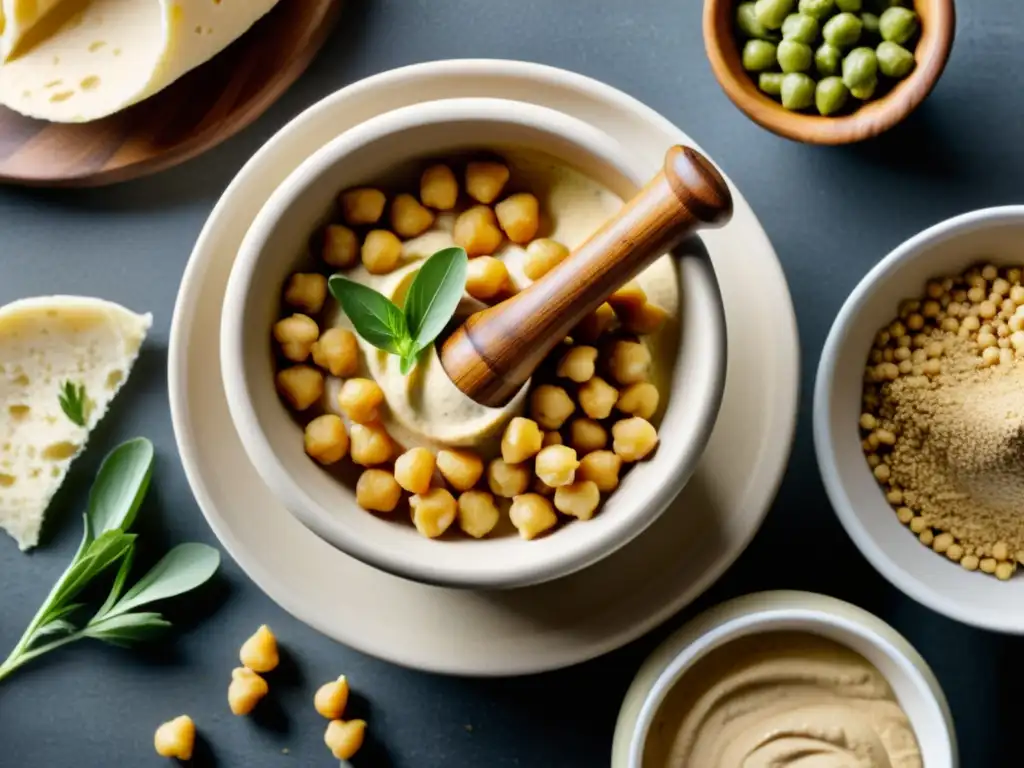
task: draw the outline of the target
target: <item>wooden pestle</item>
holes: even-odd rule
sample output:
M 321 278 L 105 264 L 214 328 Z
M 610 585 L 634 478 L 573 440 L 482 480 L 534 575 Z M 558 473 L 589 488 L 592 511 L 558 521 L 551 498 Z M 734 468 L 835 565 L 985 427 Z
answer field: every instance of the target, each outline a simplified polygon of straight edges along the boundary
M 657 259 L 700 228 L 724 225 L 732 215 L 732 200 L 726 182 L 708 160 L 690 147 L 674 146 L 666 153 L 663 169 L 615 215 L 559 265 L 518 294 L 494 306 L 474 313 L 444 341 L 440 356 L 442 366 L 459 389 L 478 403 L 492 407 L 502 407 L 527 381 L 544 358 L 581 321 L 613 293 Z

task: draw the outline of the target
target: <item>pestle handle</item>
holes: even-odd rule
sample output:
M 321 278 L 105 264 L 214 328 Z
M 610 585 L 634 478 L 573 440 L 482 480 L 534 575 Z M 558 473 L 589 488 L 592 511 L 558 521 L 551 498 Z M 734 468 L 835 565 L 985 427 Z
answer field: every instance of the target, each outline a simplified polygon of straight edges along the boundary
M 527 381 L 544 358 L 581 321 L 615 291 L 696 230 L 725 224 L 732 215 L 732 200 L 726 182 L 708 160 L 693 149 L 676 145 L 668 150 L 662 170 L 612 218 L 549 273 L 513 297 L 470 316 L 442 345 L 441 363 L 456 386 L 475 401 L 494 408 L 505 404 Z

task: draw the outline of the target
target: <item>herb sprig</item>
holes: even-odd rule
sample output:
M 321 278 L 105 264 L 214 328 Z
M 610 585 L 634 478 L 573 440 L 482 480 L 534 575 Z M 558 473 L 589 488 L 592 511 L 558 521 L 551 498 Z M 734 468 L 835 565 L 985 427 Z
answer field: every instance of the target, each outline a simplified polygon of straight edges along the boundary
M 436 252 L 424 262 L 408 288 L 403 310 L 374 289 L 339 275 L 333 275 L 329 280 L 329 288 L 361 337 L 377 348 L 400 357 L 400 372 L 406 376 L 419 360 L 421 353 L 431 345 L 453 316 L 462 297 L 467 275 L 468 258 L 465 250 L 459 247 L 449 247 Z
M 86 427 L 88 418 L 93 406 L 92 402 L 87 395 L 84 384 L 75 384 L 69 380 L 63 383 L 58 397 L 61 408 L 70 421 L 81 427 Z
M 90 492 L 84 519 L 84 536 L 74 559 L 50 591 L 49 595 L 6 660 L 0 663 L 0 681 L 28 662 L 52 650 L 84 638 L 91 638 L 122 646 L 148 639 L 171 625 L 159 612 L 136 610 L 142 606 L 187 592 L 206 582 L 219 566 L 220 556 L 217 549 L 198 543 L 182 544 L 171 550 L 135 584 L 126 590 L 133 561 L 136 535 L 127 532 L 134 520 L 148 488 L 152 472 L 153 446 L 148 440 L 139 437 L 116 448 L 105 458 Z M 75 599 L 118 562 L 118 568 L 106 600 L 87 622 L 82 623 L 73 620 L 86 606 Z

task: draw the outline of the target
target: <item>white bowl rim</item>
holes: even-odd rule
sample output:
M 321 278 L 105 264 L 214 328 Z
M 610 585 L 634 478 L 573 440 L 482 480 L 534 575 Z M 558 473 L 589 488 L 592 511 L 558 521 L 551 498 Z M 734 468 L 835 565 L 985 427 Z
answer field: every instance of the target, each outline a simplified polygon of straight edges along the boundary
M 856 512 L 856 506 L 842 483 L 836 459 L 830 415 L 832 409 L 835 372 L 841 345 L 850 325 L 879 284 L 892 274 L 903 260 L 962 234 L 1004 224 L 1024 222 L 1024 205 L 1005 205 L 975 210 L 942 221 L 928 228 L 899 245 L 870 270 L 849 295 L 834 321 L 823 348 L 816 376 L 812 411 L 815 452 L 827 495 L 834 510 L 847 533 L 864 556 L 892 585 L 923 605 L 954 620 L 984 629 L 1013 634 L 1024 634 L 1024 621 L 1009 614 L 976 613 L 969 603 L 950 599 L 888 557 L 876 543 Z
M 286 508 L 313 532 L 347 554 L 384 571 L 425 584 L 472 589 L 502 589 L 533 585 L 571 574 L 607 556 L 638 536 L 666 510 L 693 474 L 710 437 L 724 393 L 727 356 L 727 337 L 723 301 L 709 257 L 693 259 L 708 279 L 708 302 L 718 310 L 706 315 L 705 333 L 713 337 L 713 358 L 704 360 L 705 396 L 698 401 L 703 415 L 694 431 L 695 439 L 675 457 L 674 468 L 659 484 L 658 492 L 587 545 L 544 562 L 528 562 L 512 569 L 506 567 L 469 575 L 441 558 L 427 568 L 402 559 L 400 552 L 364 543 L 359 536 L 350 536 L 291 478 L 259 422 L 243 376 L 226 373 L 245 369 L 223 361 L 242 361 L 241 318 L 224 311 L 220 329 L 222 374 L 232 419 L 252 462 Z M 288 204 L 320 170 L 382 135 L 425 124 L 466 118 L 516 123 L 559 136 L 610 165 L 639 186 L 644 182 L 629 166 L 625 148 L 605 132 L 563 112 L 530 103 L 501 98 L 463 97 L 439 99 L 389 111 L 348 129 L 311 155 L 287 176 L 258 212 L 239 248 L 225 294 L 224 306 L 241 300 L 242 290 L 254 275 L 256 249 L 246 245 L 252 238 L 262 242 L 278 218 L 267 214 Z M 254 258 L 245 258 L 251 249 Z
M 643 768 L 643 756 L 649 731 L 667 695 L 701 657 L 733 640 L 759 632 L 790 631 L 780 628 L 780 624 L 801 625 L 793 630 L 813 633 L 815 627 L 828 627 L 871 644 L 892 660 L 918 692 L 927 706 L 927 713 L 945 734 L 952 766 L 958 765 L 958 748 L 951 713 L 942 688 L 925 660 L 903 636 L 877 616 L 855 605 L 831 596 L 803 591 L 778 590 L 746 594 L 711 607 L 688 622 L 666 639 L 648 658 L 657 661 L 659 654 L 671 650 L 684 637 L 702 624 L 711 625 L 698 638 L 681 649 L 662 670 L 647 691 L 630 735 L 627 768 Z

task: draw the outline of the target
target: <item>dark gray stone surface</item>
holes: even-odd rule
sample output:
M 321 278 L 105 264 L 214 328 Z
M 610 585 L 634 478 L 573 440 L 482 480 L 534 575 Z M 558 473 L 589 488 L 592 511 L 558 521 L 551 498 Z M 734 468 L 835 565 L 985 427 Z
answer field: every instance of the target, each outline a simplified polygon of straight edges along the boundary
M 781 140 L 752 125 L 723 97 L 704 58 L 698 0 L 519 0 L 350 0 L 340 29 L 303 79 L 254 126 L 199 160 L 149 179 L 90 192 L 0 189 L 0 304 L 24 296 L 63 292 L 93 294 L 154 311 L 157 325 L 140 366 L 53 508 L 44 546 L 27 557 L 0 537 L 0 651 L 6 654 L 74 550 L 80 534 L 78 511 L 103 449 L 133 434 L 149 435 L 158 447 L 157 479 L 145 515 L 145 540 L 161 545 L 188 539 L 216 543 L 189 492 L 176 455 L 167 404 L 166 345 L 177 286 L 194 240 L 217 197 L 243 162 L 292 115 L 341 86 L 397 65 L 450 57 L 517 57 L 576 70 L 619 87 L 654 107 L 688 131 L 730 174 L 759 214 L 783 262 L 796 304 L 804 356 L 803 395 L 797 438 L 785 483 L 763 530 L 735 567 L 691 611 L 740 593 L 767 588 L 815 589 L 852 601 L 880 615 L 908 637 L 931 663 L 951 701 L 966 766 L 1016 766 L 1017 692 L 1024 641 L 963 627 L 913 603 L 881 579 L 854 549 L 829 508 L 816 471 L 810 429 L 810 395 L 817 358 L 831 320 L 853 285 L 891 248 L 929 224 L 969 209 L 1021 201 L 1024 166 L 1024 96 L 1019 86 L 1024 69 L 1024 11 L 1017 0 L 961 1 L 957 42 L 948 68 L 934 95 L 908 122 L 881 139 L 846 149 L 813 148 Z M 159 766 L 150 742 L 160 720 L 186 710 L 196 719 L 207 742 L 202 765 L 255 768 L 333 764 L 321 741 L 323 723 L 308 707 L 315 685 L 345 669 L 359 686 L 355 709 L 369 716 L 374 738 L 357 765 L 402 768 L 595 767 L 606 763 L 619 700 L 643 657 L 684 616 L 617 653 L 568 671 L 523 679 L 480 681 L 438 677 L 405 670 L 361 655 L 316 634 L 278 608 L 228 559 L 217 582 L 197 605 L 175 606 L 186 628 L 173 641 L 136 654 L 85 642 L 51 655 L 0 685 L 0 766 Z M 225 685 L 240 641 L 260 621 L 272 624 L 293 657 L 275 688 L 276 708 L 257 720 L 231 717 L 224 704 Z

